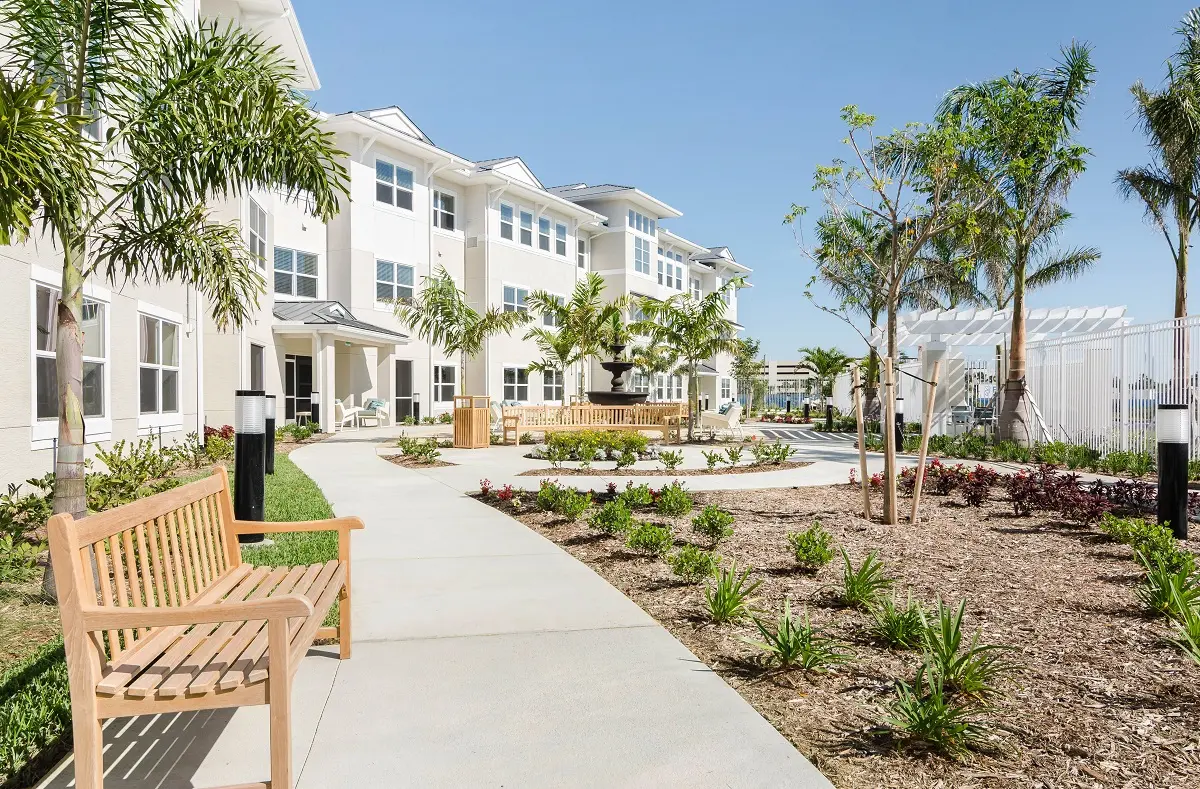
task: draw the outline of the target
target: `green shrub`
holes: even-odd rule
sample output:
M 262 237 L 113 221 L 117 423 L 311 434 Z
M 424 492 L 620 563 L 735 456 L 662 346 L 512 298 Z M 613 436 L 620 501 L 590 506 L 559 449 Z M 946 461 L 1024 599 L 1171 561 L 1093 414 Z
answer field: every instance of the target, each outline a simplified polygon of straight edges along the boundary
M 1138 452 L 1131 455 L 1128 467 L 1129 473 L 1136 478 L 1139 478 L 1147 475 L 1154 471 L 1155 467 L 1155 462 L 1154 458 L 1151 454 L 1144 452 Z
M 844 561 L 843 588 L 841 594 L 841 602 L 847 606 L 867 610 L 882 593 L 888 590 L 894 583 L 894 579 L 885 575 L 883 565 L 874 551 L 868 554 L 858 569 L 853 568 L 848 553 L 843 549 L 841 554 Z
M 534 436 L 531 432 L 524 432 L 519 435 L 518 440 L 518 445 L 531 445 L 536 443 L 536 440 Z
M 1200 459 L 1195 460 L 1189 460 L 1188 465 L 1188 477 L 1189 481 L 1195 481 L 1200 480 Z
M 622 450 L 616 458 L 616 469 L 630 468 L 638 461 L 639 457 L 637 453 L 631 450 Z
M 606 534 L 613 535 L 626 532 L 633 524 L 632 514 L 620 499 L 607 501 L 589 520 L 589 525 L 595 530 Z
M 31 478 L 24 483 L 32 489 L 28 494 L 22 492 L 20 483 L 9 483 L 7 494 L 0 495 L 0 534 L 8 534 L 18 538 L 31 531 L 43 527 L 52 514 L 52 502 L 54 479 L 53 473 L 49 473 L 41 478 Z
M 679 467 L 684 461 L 684 457 L 682 451 L 674 451 L 666 450 L 659 453 L 658 460 L 662 463 L 664 468 L 668 471 L 673 471 Z
M 927 666 L 922 666 L 913 685 L 899 680 L 896 687 L 897 698 L 890 704 L 883 722 L 898 734 L 911 741 L 918 742 L 947 755 L 958 757 L 985 743 L 990 735 L 991 727 L 979 717 L 980 711 L 968 701 L 948 694 L 940 677 L 931 674 Z
M 708 504 L 692 521 L 693 531 L 707 539 L 712 547 L 716 547 L 720 540 L 733 534 L 733 525 L 735 520 L 732 514 Z
M 819 520 L 814 520 L 811 526 L 803 532 L 789 532 L 786 537 L 792 549 L 796 562 L 803 568 L 811 570 L 818 569 L 828 563 L 833 557 L 832 545 L 833 541 L 832 536 L 824 530 Z
M 741 447 L 728 447 L 725 452 L 727 461 L 730 466 L 735 466 L 740 462 L 744 452 Z
M 593 437 L 589 437 L 579 442 L 576 454 L 576 458 L 581 469 L 588 469 L 595 458 L 595 454 L 598 447 L 596 441 Z
M 564 491 L 564 488 L 556 481 L 548 480 L 540 481 L 539 490 L 534 501 L 540 510 L 550 512 L 556 509 L 558 500 Z
M 649 439 L 637 432 L 612 430 L 604 431 L 584 430 L 582 431 L 553 431 L 546 434 L 547 451 L 556 450 L 566 459 L 588 462 L 592 461 L 597 450 L 602 450 L 606 459 L 615 460 L 623 453 L 631 452 L 639 456 L 645 454 L 649 445 Z
M 682 484 L 676 480 L 661 489 L 655 503 L 656 509 L 659 514 L 666 516 L 679 516 L 688 514 L 693 509 L 693 500 Z
M 32 544 L 17 536 L 16 540 L 12 534 L 0 534 L 0 584 L 5 583 L 18 582 L 27 580 L 38 572 L 38 557 L 47 550 L 47 546 L 43 543 Z
M 591 505 L 591 495 L 567 487 L 560 492 L 554 505 L 553 511 L 558 515 L 573 521 L 580 517 Z
M 0 677 L 0 781 L 5 786 L 33 786 L 52 765 L 51 759 L 56 759 L 69 748 L 72 718 L 65 658 L 61 639 L 44 646 L 27 660 L 11 668 Z
M 667 560 L 675 576 L 688 583 L 698 583 L 716 572 L 721 558 L 711 551 L 706 551 L 690 543 L 684 545 L 669 556 Z
M 1116 475 L 1126 473 L 1129 469 L 1132 457 L 1132 453 L 1124 451 L 1114 451 L 1109 453 L 1102 459 L 1099 470 L 1112 475 Z
M 1066 464 L 1069 469 L 1074 470 L 1088 468 L 1094 468 L 1098 463 L 1100 459 L 1099 452 L 1089 447 L 1081 445 L 1070 445 L 1067 450 L 1066 455 Z
M 622 493 L 618 495 L 618 500 L 631 510 L 652 505 L 654 502 L 654 496 L 648 484 L 633 485 L 631 481 Z
M 707 471 L 711 472 L 715 470 L 718 464 L 725 462 L 726 458 L 723 452 L 703 450 L 702 454 L 706 461 Z
M 872 636 L 892 649 L 917 649 L 922 645 L 924 633 L 924 608 L 910 596 L 902 605 L 894 594 L 886 597 L 881 596 L 869 610 L 872 620 L 867 630 Z
M 1200 666 L 1200 605 L 1185 605 L 1181 600 L 1175 604 L 1181 614 L 1177 618 L 1178 629 L 1174 641 L 1184 653 Z
M 1032 458 L 1032 452 L 1030 448 L 1023 446 L 1012 440 L 1004 440 L 997 443 L 993 448 L 993 457 L 997 460 L 1003 462 L 1029 463 Z
M 761 441 L 755 441 L 750 444 L 750 450 L 753 458 L 752 465 L 759 466 L 767 463 L 771 456 L 771 446 L 765 442 Z
M 626 544 L 629 549 L 655 557 L 665 556 L 674 543 L 672 531 L 667 527 L 645 522 L 635 525 L 628 530 Z
M 797 621 L 790 612 L 790 601 L 785 596 L 783 612 L 773 627 L 769 627 L 756 617 L 752 619 L 762 640 L 758 641 L 743 638 L 744 641 L 763 650 L 767 661 L 784 669 L 797 668 L 815 672 L 823 672 L 833 666 L 847 662 L 852 656 L 837 640 L 828 637 L 811 625 L 807 611 L 805 611 L 802 623 Z
M 730 567 L 717 570 L 713 576 L 714 584 L 705 587 L 704 594 L 707 615 L 712 622 L 722 624 L 740 621 L 751 613 L 752 594 L 761 586 L 762 580 L 749 581 L 750 568 L 739 572 L 735 561 Z
M 1068 445 L 1061 441 L 1055 441 L 1042 444 L 1037 444 L 1034 448 L 1033 454 L 1034 458 L 1037 462 L 1051 465 L 1060 466 L 1065 464 L 1068 456 Z
M 980 631 L 976 631 L 969 642 L 964 641 L 962 627 L 966 601 L 962 600 L 957 611 L 938 600 L 935 617 L 928 617 L 924 611 L 920 612 L 923 628 L 923 645 L 927 667 L 946 690 L 978 700 L 989 698 L 999 692 L 998 683 L 1012 673 L 1013 667 L 1001 658 L 1008 647 L 980 644 Z
M 453 421 L 453 413 L 448 411 L 449 412 L 444 412 L 438 415 L 437 419 L 439 423 L 444 424 L 451 424 Z
M 1176 570 L 1159 562 L 1154 562 L 1149 569 L 1143 583 L 1136 591 L 1137 598 L 1144 607 L 1154 613 L 1179 621 L 1185 619 L 1188 608 L 1200 604 L 1200 578 L 1185 569 Z

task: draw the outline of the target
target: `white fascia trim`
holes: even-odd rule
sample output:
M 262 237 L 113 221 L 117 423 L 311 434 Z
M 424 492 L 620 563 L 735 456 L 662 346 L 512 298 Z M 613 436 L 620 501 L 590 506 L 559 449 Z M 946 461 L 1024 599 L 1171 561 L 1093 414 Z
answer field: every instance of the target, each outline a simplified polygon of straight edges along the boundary
M 474 170 L 475 164 L 468 160 L 441 149 L 434 145 L 418 140 L 371 118 L 351 112 L 330 116 L 324 122 L 326 126 L 333 128 L 341 127 L 352 129 L 356 126 L 365 127 L 363 132 L 377 141 L 381 139 L 398 148 L 406 146 L 420 151 L 423 156 L 436 160 L 449 160 L 447 164 L 469 171 L 463 175 L 469 177 L 469 173 Z
M 537 189 L 529 185 L 505 175 L 491 171 L 474 171 L 469 177 L 482 180 L 493 178 L 505 185 L 506 190 L 511 189 L 516 192 L 523 192 L 538 205 L 538 214 L 543 213 L 545 208 L 552 205 L 567 214 L 572 218 L 587 220 L 585 226 L 602 226 L 603 222 L 608 221 L 608 217 L 578 204 L 549 192 Z
M 56 271 L 34 264 L 30 264 L 30 278 L 35 281 L 57 290 L 61 289 L 62 279 L 62 271 Z M 83 290 L 86 297 L 112 304 L 112 294 L 109 289 L 96 285 L 89 281 L 85 281 Z
M 137 305 L 137 309 L 139 313 L 171 322 L 182 326 L 184 322 L 183 315 L 177 312 L 163 308 L 148 302 L 138 300 Z

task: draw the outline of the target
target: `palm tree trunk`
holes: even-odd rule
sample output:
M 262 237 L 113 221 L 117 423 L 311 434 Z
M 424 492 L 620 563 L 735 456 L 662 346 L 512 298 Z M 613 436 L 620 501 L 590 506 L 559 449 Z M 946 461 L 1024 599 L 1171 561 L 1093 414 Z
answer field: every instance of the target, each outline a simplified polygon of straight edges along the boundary
M 66 238 L 64 233 L 64 263 L 61 287 L 61 297 L 57 308 L 56 329 L 56 364 L 58 411 L 58 436 L 53 503 L 53 513 L 70 513 L 76 519 L 86 516 L 86 495 L 84 457 L 85 428 L 82 404 L 82 359 L 83 337 L 81 331 L 83 295 L 82 263 L 85 258 L 85 244 L 77 238 Z M 52 567 L 48 564 L 43 579 L 43 591 L 48 598 L 57 599 Z
M 468 392 L 466 379 L 467 363 L 467 358 L 466 353 L 460 351 L 460 369 L 459 373 L 460 377 L 460 394 L 466 395 Z
M 1188 361 L 1188 338 L 1187 331 L 1181 320 L 1187 317 L 1187 280 L 1188 248 L 1190 230 L 1187 220 L 1187 212 L 1177 211 L 1178 243 L 1176 261 L 1176 278 L 1174 316 L 1177 323 L 1174 339 L 1174 362 L 1173 367 L 1175 390 L 1174 403 L 1187 403 L 1186 390 L 1189 378 Z M 1179 221 L 1181 212 L 1183 221 Z
M 696 401 L 698 397 L 697 374 L 697 365 L 693 364 L 689 368 L 688 399 L 688 441 L 691 442 L 694 438 L 694 428 L 696 409 Z
M 1024 312 L 1025 278 L 1028 249 L 1018 244 L 1015 254 L 1012 306 L 1013 312 L 1011 326 L 1008 372 L 1004 386 L 1004 395 L 999 424 L 1000 438 L 1014 441 L 1023 446 L 1031 446 L 1033 442 L 1033 432 L 1026 416 L 1027 408 L 1026 369 L 1026 325 Z

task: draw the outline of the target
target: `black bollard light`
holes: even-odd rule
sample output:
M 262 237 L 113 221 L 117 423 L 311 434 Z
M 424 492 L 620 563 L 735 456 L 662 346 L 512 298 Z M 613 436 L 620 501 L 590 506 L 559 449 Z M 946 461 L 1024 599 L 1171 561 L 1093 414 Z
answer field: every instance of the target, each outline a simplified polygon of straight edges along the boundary
M 786 400 L 786 409 L 785 413 L 790 414 L 791 412 L 791 407 L 792 405 L 791 400 L 790 398 Z
M 1190 412 L 1186 405 L 1168 405 L 1160 404 L 1157 411 L 1156 426 L 1158 449 L 1158 490 L 1157 517 L 1160 524 L 1169 525 L 1175 538 L 1186 539 L 1188 535 L 1188 461 L 1190 438 Z
M 264 421 L 265 451 L 264 467 L 266 474 L 273 475 L 275 464 L 276 396 L 265 395 Z
M 803 407 L 803 418 L 807 423 L 810 419 L 810 404 L 806 401 Z
M 826 404 L 826 430 L 832 433 L 833 427 L 833 408 L 832 404 Z
M 421 419 L 420 396 L 420 392 L 414 392 L 412 400 L 413 406 L 413 414 L 414 422 L 419 424 Z
M 904 397 L 897 397 L 895 401 L 895 445 L 898 452 L 903 450 L 904 436 Z
M 238 390 L 235 394 L 234 426 L 235 431 L 234 510 L 235 519 L 247 521 L 262 521 L 264 516 L 265 426 L 265 393 L 260 390 Z M 258 543 L 264 540 L 263 534 L 239 534 L 239 543 Z
M 312 391 L 310 394 L 310 423 L 316 426 L 316 431 L 321 432 L 320 409 L 320 391 Z

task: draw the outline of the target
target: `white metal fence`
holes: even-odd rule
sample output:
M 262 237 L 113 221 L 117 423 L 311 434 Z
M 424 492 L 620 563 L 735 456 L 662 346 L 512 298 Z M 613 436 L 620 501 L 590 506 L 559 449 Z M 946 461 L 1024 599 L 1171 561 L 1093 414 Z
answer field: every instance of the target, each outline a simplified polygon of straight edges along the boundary
M 1155 452 L 1155 419 L 1157 404 L 1188 404 L 1192 418 L 1191 458 L 1200 455 L 1197 425 L 1197 372 L 1200 368 L 1200 315 L 1182 319 L 1125 327 L 1099 332 L 1032 342 L 1027 345 L 1027 388 L 1051 438 L 1084 444 L 1102 452 L 1119 451 Z M 1036 428 L 1038 414 L 1029 414 Z

